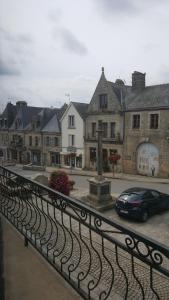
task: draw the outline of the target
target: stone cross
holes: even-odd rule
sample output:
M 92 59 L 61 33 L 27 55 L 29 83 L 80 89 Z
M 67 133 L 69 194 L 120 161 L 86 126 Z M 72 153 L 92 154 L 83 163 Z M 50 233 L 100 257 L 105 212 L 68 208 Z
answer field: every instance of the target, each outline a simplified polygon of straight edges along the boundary
M 100 119 L 98 122 L 98 131 L 97 129 L 98 135 L 98 139 L 97 154 L 97 178 L 98 180 L 102 180 L 103 178 L 102 173 L 103 175 L 103 162 L 102 147 L 102 122 Z

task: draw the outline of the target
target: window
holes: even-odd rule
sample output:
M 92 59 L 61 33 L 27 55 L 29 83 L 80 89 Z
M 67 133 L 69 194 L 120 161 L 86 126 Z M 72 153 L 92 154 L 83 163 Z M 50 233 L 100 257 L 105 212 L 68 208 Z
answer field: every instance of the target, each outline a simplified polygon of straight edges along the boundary
M 96 137 L 96 123 L 94 121 L 92 124 L 92 137 Z
M 106 138 L 107 136 L 107 127 L 108 129 L 107 123 L 104 123 L 103 121 L 102 126 L 102 134 L 103 138 Z
M 92 162 L 96 161 L 96 148 L 90 148 L 90 161 L 94 161 Z
M 58 144 L 58 137 L 54 137 L 54 146 L 58 146 L 59 142 Z
M 7 119 L 4 119 L 4 127 L 7 127 Z
M 32 146 L 32 136 L 29 136 L 29 146 Z
M 75 120 L 74 115 L 69 115 L 68 118 L 68 127 L 70 128 L 74 128 L 75 126 Z
M 18 118 L 15 122 L 15 129 L 18 129 L 21 125 L 21 120 L 19 119 Z
M 110 135 L 111 133 L 111 138 L 115 138 L 115 130 L 116 124 L 117 123 L 113 122 L 111 124 L 111 131 Z
M 49 146 L 50 142 L 50 139 L 48 135 L 46 138 L 46 146 Z
M 36 124 L 36 128 L 40 127 L 40 120 L 37 120 Z
M 158 125 L 159 115 L 157 114 L 150 114 L 150 129 L 158 129 Z
M 140 115 L 139 114 L 135 114 L 134 116 L 133 114 L 132 127 L 134 129 L 139 129 L 140 127 Z
M 159 198 L 160 196 L 158 192 L 156 191 L 151 191 L 151 195 L 152 194 L 154 198 Z
M 39 143 L 38 138 L 39 137 L 35 136 L 35 146 L 38 146 Z
M 107 94 L 102 94 L 100 95 L 99 96 L 99 101 L 100 109 L 106 109 L 107 107 Z
M 69 146 L 74 146 L 75 144 L 75 136 L 73 135 L 69 135 L 68 138 L 69 139 L 68 142 Z

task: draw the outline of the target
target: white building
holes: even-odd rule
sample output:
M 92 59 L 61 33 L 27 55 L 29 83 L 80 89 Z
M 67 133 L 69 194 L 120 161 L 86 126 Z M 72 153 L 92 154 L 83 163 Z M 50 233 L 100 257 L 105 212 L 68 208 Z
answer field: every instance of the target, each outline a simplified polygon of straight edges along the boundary
M 63 115 L 61 119 L 62 144 L 61 161 L 61 165 L 65 167 L 82 168 L 83 168 L 85 163 L 84 154 L 84 141 L 85 131 L 84 133 L 85 127 L 85 120 L 86 112 L 89 104 L 75 102 L 71 102 Z

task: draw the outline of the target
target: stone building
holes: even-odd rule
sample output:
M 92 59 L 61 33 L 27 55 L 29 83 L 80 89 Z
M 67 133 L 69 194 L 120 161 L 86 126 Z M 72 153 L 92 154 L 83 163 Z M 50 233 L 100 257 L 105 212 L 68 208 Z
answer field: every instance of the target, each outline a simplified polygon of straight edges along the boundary
M 165 84 L 150 86 L 146 86 L 145 81 L 145 74 L 134 72 L 132 75 L 132 86 L 130 92 L 126 95 L 125 102 L 126 105 L 125 110 L 125 129 L 124 133 L 125 137 L 124 143 L 123 166 L 123 171 L 126 173 L 137 174 L 141 174 L 149 176 L 165 177 L 169 178 L 169 84 Z
M 103 134 L 102 132 L 103 152 L 103 169 L 107 172 L 110 168 L 108 157 L 113 153 L 118 153 L 122 158 L 123 152 L 124 128 L 124 105 L 123 100 L 125 96 L 126 92 L 126 88 L 122 80 L 117 79 L 115 83 L 108 81 L 105 76 L 104 71 L 103 67 L 101 76 L 89 105 L 87 112 L 85 127 L 85 167 L 88 169 L 96 169 L 96 162 L 97 136 L 98 122 L 102 120 L 102 126 Z M 122 159 L 120 159 L 117 166 L 117 170 L 120 171 L 122 170 Z
M 10 142 L 9 139 L 9 129 L 13 122 L 16 114 L 17 112 L 17 106 L 14 105 L 10 103 L 8 103 L 4 111 L 0 116 L 0 161 L 8 160 L 10 158 L 9 147 Z
M 39 165 L 60 165 L 61 137 L 60 119 L 65 110 L 68 105 L 63 105 L 60 109 L 54 108 L 50 108 L 36 107 L 28 106 L 25 101 L 18 101 L 15 105 L 8 103 L 3 113 L 0 117 L 0 160 L 14 160 L 18 163 L 26 164 L 31 163 Z

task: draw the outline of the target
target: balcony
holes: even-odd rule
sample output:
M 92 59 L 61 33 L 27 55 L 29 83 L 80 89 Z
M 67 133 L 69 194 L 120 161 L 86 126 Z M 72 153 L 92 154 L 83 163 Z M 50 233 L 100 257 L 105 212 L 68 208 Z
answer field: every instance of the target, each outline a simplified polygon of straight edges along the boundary
M 3 232 L 3 245 L 0 239 L 0 254 L 1 252 L 0 261 L 0 299 L 4 300 L 44 300 L 48 299 L 53 300 L 59 299 L 80 300 L 81 298 L 70 286 L 66 284 L 64 280 L 58 274 L 51 271 L 51 267 L 42 260 L 38 254 L 34 251 L 32 247 L 24 247 L 24 241 L 20 234 L 15 231 L 10 224 L 6 222 L 4 218 L 0 218 L 0 223 L 1 221 L 0 228 L 1 231 L 0 236 Z M 3 258 L 2 255 L 2 249 L 3 251 Z M 3 265 L 3 270 L 1 269 Z
M 0 167 L 0 211 L 4 219 L 9 221 L 24 238 L 25 248 L 23 247 L 21 251 L 17 249 L 17 244 L 11 236 L 7 238 L 8 234 L 5 233 L 6 246 L 4 253 L 9 253 L 9 258 L 6 260 L 7 264 L 11 262 L 14 256 L 17 262 L 13 263 L 13 267 L 18 268 L 21 263 L 22 271 L 20 278 L 15 268 L 11 276 L 13 291 L 16 290 L 16 286 L 23 287 L 26 292 L 31 294 L 27 299 L 52 299 L 52 296 L 46 297 L 48 290 L 52 295 L 52 289 L 48 287 L 49 281 L 51 284 L 50 276 L 55 276 L 50 268 L 47 277 L 41 263 L 48 264 L 55 270 L 85 299 L 168 299 L 169 291 L 169 248 L 163 244 L 158 242 L 108 219 L 94 210 L 69 197 L 65 196 L 35 182 L 16 174 L 6 168 Z M 31 255 L 36 253 L 33 248 L 38 251 L 44 260 L 39 260 L 39 268 Z M 35 295 L 42 289 L 44 295 L 40 298 Z M 15 193 L 10 192 L 10 186 L 15 188 Z M 57 280 L 51 285 L 57 289 Z M 67 299 L 67 295 L 63 294 L 61 299 Z M 27 273 L 29 271 L 31 286 L 29 284 L 29 279 Z M 66 288 L 63 287 L 62 293 L 66 292 Z M 8 246 L 11 240 L 12 249 Z M 15 299 L 25 299 L 21 297 Z M 60 300 L 61 297 L 55 297 Z
M 102 139 L 102 142 L 106 144 L 106 143 L 109 144 L 123 144 L 123 141 L 119 134 L 117 134 L 113 137 L 104 137 L 103 135 Z M 94 136 L 90 133 L 88 133 L 86 138 L 85 136 L 85 141 L 88 142 L 97 142 L 97 136 L 98 135 Z

